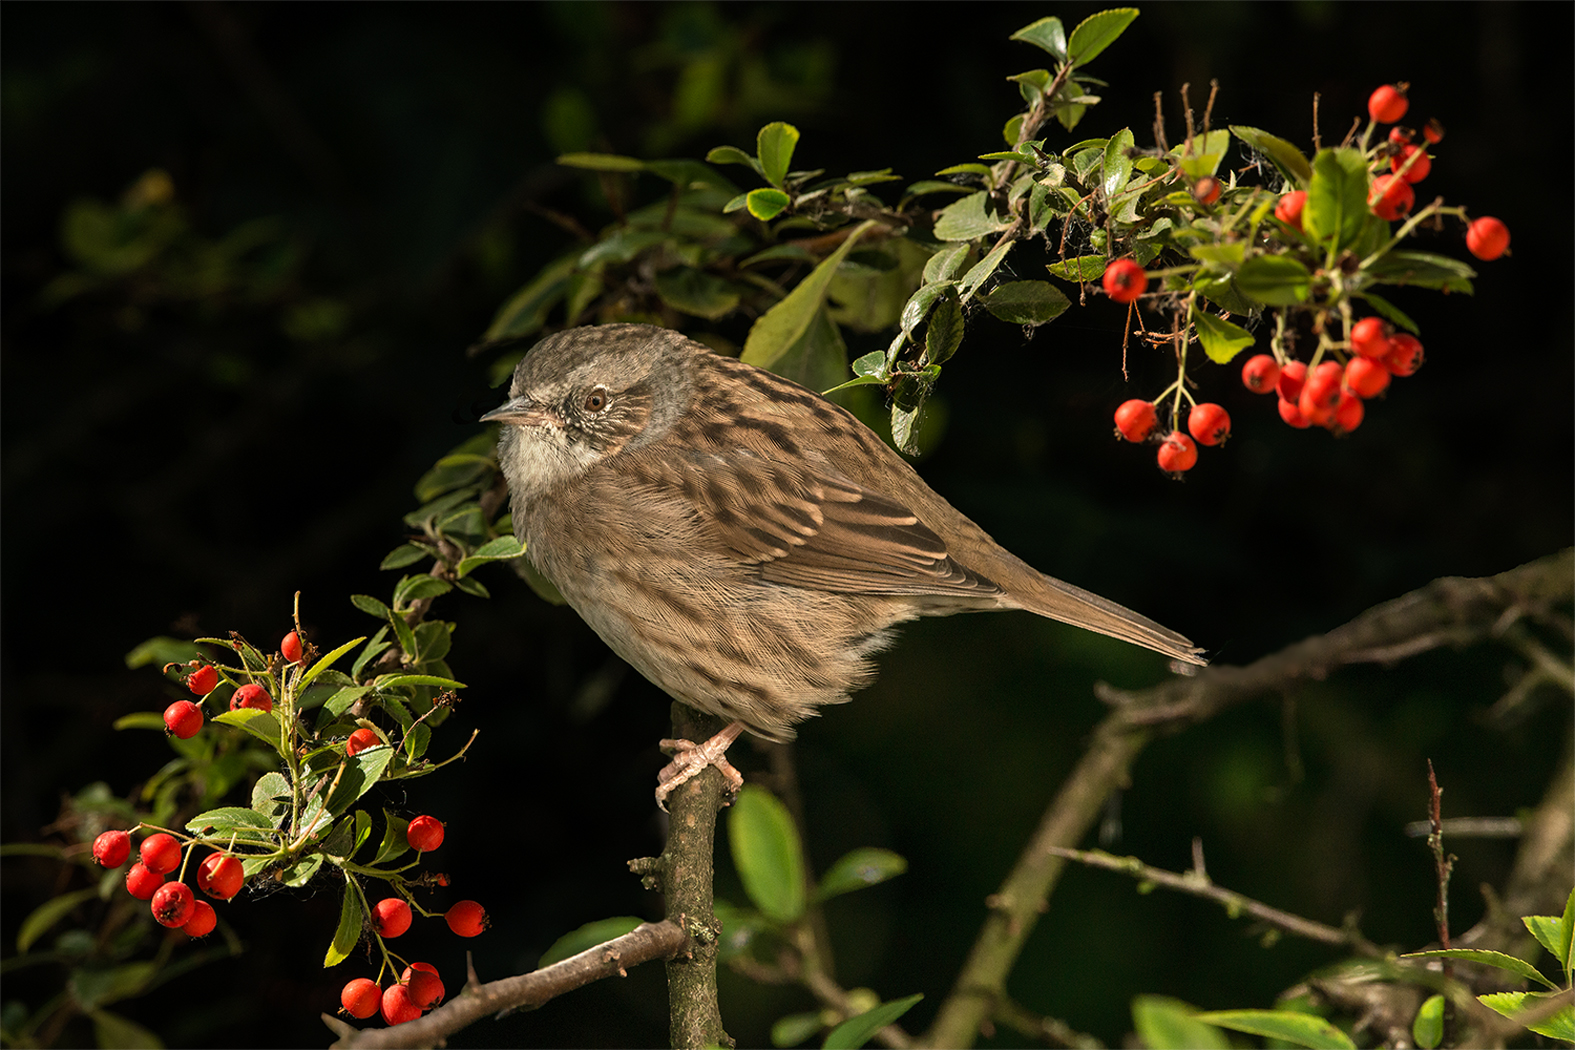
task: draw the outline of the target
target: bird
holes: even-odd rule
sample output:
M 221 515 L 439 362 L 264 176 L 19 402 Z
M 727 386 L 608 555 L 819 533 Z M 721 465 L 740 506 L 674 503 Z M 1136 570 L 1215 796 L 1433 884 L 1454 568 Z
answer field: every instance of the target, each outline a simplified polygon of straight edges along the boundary
M 506 402 L 480 418 L 499 423 L 498 462 L 509 491 L 513 526 L 528 559 L 615 653 L 669 695 L 729 723 L 707 742 L 663 741 L 675 758 L 659 776 L 657 801 L 708 765 L 716 765 L 735 791 L 743 782 L 724 752 L 743 731 L 781 742 L 824 706 L 843 702 L 875 678 L 873 655 L 891 643 L 894 626 L 919 617 L 985 610 L 1024 610 L 1143 646 L 1186 664 L 1204 665 L 1203 651 L 1182 635 L 1093 593 L 1044 575 L 1010 553 L 930 487 L 904 459 L 847 410 L 790 380 L 722 354 L 671 329 L 641 324 L 601 324 L 566 329 L 542 339 L 516 364 Z

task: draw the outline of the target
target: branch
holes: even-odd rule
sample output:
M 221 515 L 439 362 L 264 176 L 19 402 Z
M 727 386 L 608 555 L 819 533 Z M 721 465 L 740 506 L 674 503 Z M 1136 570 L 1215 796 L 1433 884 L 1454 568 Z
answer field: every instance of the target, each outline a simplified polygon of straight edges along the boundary
M 359 1030 L 330 1014 L 321 1015 L 324 1021 L 339 1037 L 332 1047 L 428 1047 L 440 1044 L 449 1036 L 487 1015 L 522 1008 L 535 1008 L 560 995 L 609 976 L 625 976 L 628 968 L 655 959 L 671 958 L 684 949 L 689 938 L 680 927 L 669 921 L 643 924 L 631 932 L 542 969 L 484 984 L 478 982 L 472 966 L 468 983 L 458 996 L 421 1018 L 388 1028 Z
M 997 1003 L 1005 1001 L 1005 981 L 1066 863 L 1053 849 L 1075 847 L 1097 820 L 1109 795 L 1127 782 L 1131 766 L 1158 728 L 1201 722 L 1230 707 L 1265 696 L 1277 695 L 1303 681 L 1321 679 L 1345 664 L 1392 661 L 1446 644 L 1462 645 L 1495 637 L 1508 609 L 1523 609 L 1543 616 L 1553 604 L 1568 602 L 1575 587 L 1575 551 L 1567 550 L 1487 579 L 1441 578 L 1412 593 L 1371 609 L 1328 634 L 1311 638 L 1243 667 L 1218 666 L 1141 691 L 1118 690 L 1100 683 L 1095 694 L 1117 708 L 1094 731 L 1089 747 L 1049 808 L 1000 890 L 989 899 L 991 911 L 951 992 L 922 1041 L 928 1046 L 969 1047 Z

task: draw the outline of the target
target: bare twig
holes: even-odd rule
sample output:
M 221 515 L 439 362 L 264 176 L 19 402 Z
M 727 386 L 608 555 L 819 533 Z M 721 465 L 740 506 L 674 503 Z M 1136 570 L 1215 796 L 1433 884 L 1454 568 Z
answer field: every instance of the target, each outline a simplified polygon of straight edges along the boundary
M 1448 911 L 1448 885 L 1453 869 L 1454 857 L 1446 854 L 1444 849 L 1441 810 L 1441 800 L 1442 792 L 1438 784 L 1434 767 L 1429 759 L 1428 766 L 1430 832 L 1428 838 L 1428 844 L 1435 863 L 1437 890 L 1434 915 L 1441 947 L 1446 949 L 1450 947 Z M 1449 974 L 1448 959 L 1445 963 L 1445 975 Z

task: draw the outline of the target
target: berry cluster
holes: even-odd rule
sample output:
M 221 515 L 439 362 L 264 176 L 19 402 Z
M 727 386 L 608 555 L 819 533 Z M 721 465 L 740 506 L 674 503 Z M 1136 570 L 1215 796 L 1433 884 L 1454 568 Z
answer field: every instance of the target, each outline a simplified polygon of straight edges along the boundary
M 380 1010 L 385 1023 L 394 1025 L 413 1020 L 443 1001 L 445 988 L 435 967 L 425 962 L 413 962 L 405 966 L 398 980 L 384 989 L 375 981 L 364 977 L 352 979 L 341 990 L 341 1007 L 344 1012 L 358 1019 L 368 1018 Z M 412 909 L 405 899 L 394 897 L 379 901 L 371 910 L 369 924 L 379 940 L 396 938 L 409 930 L 413 920 Z M 467 900 L 453 905 L 445 914 L 446 923 L 455 934 L 465 937 L 475 937 L 489 927 L 488 915 L 478 902 Z M 442 840 L 442 826 L 432 817 L 419 817 L 409 825 L 414 829 L 419 821 L 427 822 L 423 831 L 409 835 L 411 847 L 421 851 L 418 840 L 435 848 Z M 436 830 L 436 842 L 431 841 L 431 829 Z M 385 971 L 392 972 L 389 963 L 385 962 Z
M 125 882 L 127 890 L 135 899 L 150 901 L 153 917 L 163 926 L 180 929 L 191 937 L 202 937 L 212 932 L 217 924 L 217 912 L 205 901 L 197 900 L 190 887 L 181 880 L 166 882 L 166 876 L 183 865 L 184 849 L 172 834 L 160 831 L 146 837 L 139 847 L 139 860 L 128 869 Z M 242 862 L 230 853 L 213 852 L 199 864 L 196 880 L 199 890 L 217 900 L 229 900 L 239 892 L 246 880 Z M 131 834 L 123 829 L 102 832 L 94 841 L 92 851 L 95 861 L 105 868 L 118 868 L 130 858 Z
M 1157 461 L 1162 470 L 1173 475 L 1179 475 L 1191 469 L 1197 463 L 1198 445 L 1212 446 L 1223 445 L 1231 433 L 1230 416 L 1223 407 L 1214 403 L 1194 403 L 1186 418 L 1186 433 L 1174 425 L 1159 441 Z M 1159 410 L 1155 402 L 1133 399 L 1125 402 L 1116 410 L 1115 418 L 1117 435 L 1131 443 L 1144 443 L 1162 433 L 1159 428 Z

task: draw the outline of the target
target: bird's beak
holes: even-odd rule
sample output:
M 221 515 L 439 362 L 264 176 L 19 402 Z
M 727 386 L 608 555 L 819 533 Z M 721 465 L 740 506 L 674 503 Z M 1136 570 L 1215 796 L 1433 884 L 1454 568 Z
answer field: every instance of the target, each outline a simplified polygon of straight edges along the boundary
M 561 426 L 563 422 L 556 413 L 534 402 L 527 396 L 522 396 L 513 399 L 481 416 L 479 421 L 484 422 L 498 421 L 513 425 L 532 426 L 546 425 Z

